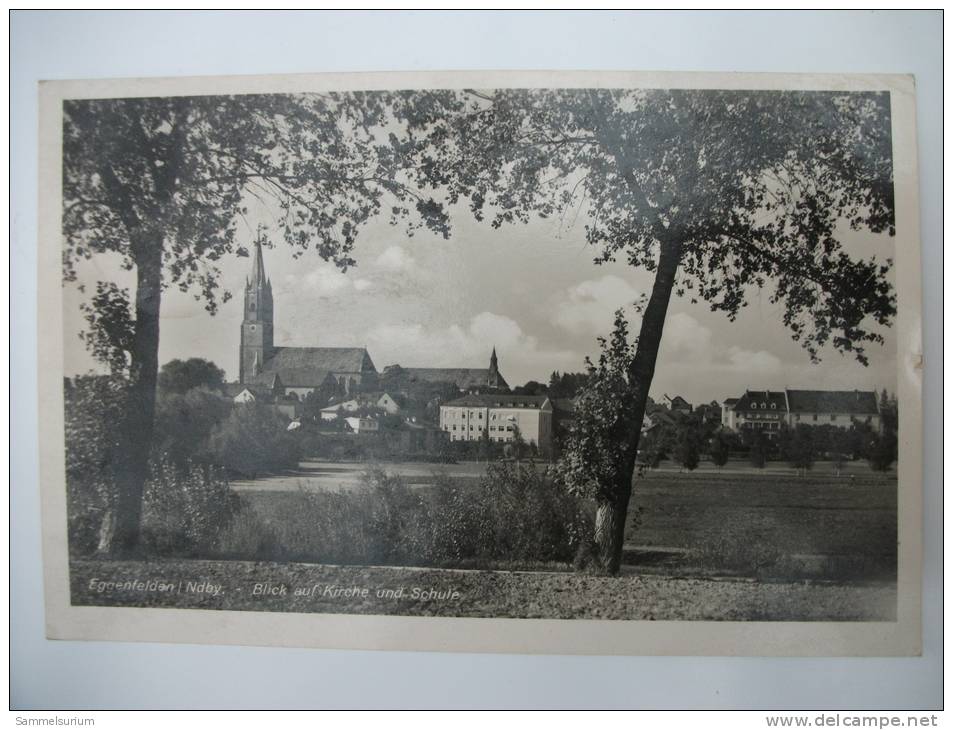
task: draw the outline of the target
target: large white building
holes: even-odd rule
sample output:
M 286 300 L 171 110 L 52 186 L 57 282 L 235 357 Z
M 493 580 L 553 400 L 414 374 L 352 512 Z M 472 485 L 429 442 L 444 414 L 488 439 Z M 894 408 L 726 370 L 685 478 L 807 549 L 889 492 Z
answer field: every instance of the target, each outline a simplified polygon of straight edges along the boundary
M 547 396 L 538 396 L 503 394 L 487 394 L 483 395 L 468 395 L 440 406 L 440 429 L 448 434 L 450 441 L 475 441 L 485 438 L 497 442 L 512 441 L 517 430 L 527 444 L 535 444 L 542 454 L 547 455 L 551 453 L 553 437 L 553 404 Z
M 739 398 L 727 399 L 722 405 L 722 425 L 736 431 L 753 429 L 764 431 L 770 438 L 779 432 L 783 425 L 794 428 L 800 423 L 812 426 L 831 425 L 846 429 L 855 423 L 868 425 L 877 432 L 881 426 L 881 420 L 876 393 L 872 391 L 832 391 L 786 389 L 782 391 L 760 390 L 748 390 Z

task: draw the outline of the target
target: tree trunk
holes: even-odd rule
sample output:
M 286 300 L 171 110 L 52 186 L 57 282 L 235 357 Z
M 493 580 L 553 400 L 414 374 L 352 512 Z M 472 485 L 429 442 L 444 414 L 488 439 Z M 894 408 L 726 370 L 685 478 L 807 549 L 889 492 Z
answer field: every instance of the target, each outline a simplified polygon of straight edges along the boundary
M 611 575 L 617 574 L 620 569 L 629 497 L 631 493 L 631 486 L 625 492 L 625 498 L 614 501 L 606 500 L 598 500 L 595 522 L 595 543 L 599 565 L 603 571 Z
M 139 546 L 144 485 L 148 477 L 150 452 L 153 439 L 155 403 L 158 368 L 159 322 L 161 295 L 161 261 L 163 240 L 161 234 L 149 233 L 133 243 L 137 265 L 137 283 L 135 307 L 135 326 L 131 353 L 130 380 L 122 422 L 119 425 L 119 445 L 115 476 L 116 490 L 115 501 L 104 520 L 98 549 L 114 558 L 136 554 Z
M 627 433 L 621 472 L 629 477 L 621 479 L 611 500 L 600 501 L 597 510 L 595 536 L 602 568 L 609 574 L 617 573 L 621 563 L 626 515 L 634 481 L 637 475 L 637 457 L 642 425 L 650 387 L 653 379 L 667 311 L 682 253 L 682 242 L 675 237 L 662 243 L 652 292 L 643 314 L 637 348 L 628 375 L 634 390 L 632 421 Z

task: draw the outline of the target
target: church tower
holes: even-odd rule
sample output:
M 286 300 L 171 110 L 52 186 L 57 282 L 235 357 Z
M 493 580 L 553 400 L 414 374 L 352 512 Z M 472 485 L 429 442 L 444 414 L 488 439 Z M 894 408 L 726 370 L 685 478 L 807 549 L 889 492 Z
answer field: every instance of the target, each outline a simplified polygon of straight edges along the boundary
M 265 274 L 262 253 L 260 236 L 255 242 L 253 267 L 251 277 L 246 280 L 244 299 L 244 319 L 242 324 L 239 380 L 243 383 L 261 373 L 265 362 L 271 356 L 274 345 L 274 324 L 273 301 L 271 285 Z

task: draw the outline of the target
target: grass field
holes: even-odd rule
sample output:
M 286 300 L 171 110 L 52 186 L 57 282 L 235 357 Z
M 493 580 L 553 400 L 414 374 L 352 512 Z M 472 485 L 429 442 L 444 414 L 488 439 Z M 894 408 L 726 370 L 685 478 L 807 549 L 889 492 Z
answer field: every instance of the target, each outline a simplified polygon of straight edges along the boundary
M 648 473 L 638 481 L 631 501 L 621 576 L 611 578 L 575 573 L 568 564 L 491 564 L 479 570 L 376 565 L 319 565 L 304 558 L 303 562 L 173 559 L 133 562 L 78 560 L 71 564 L 72 601 L 78 605 L 118 605 L 275 611 L 396 614 L 400 615 L 699 620 L 894 620 L 896 608 L 897 491 L 895 477 L 857 469 L 851 475 L 836 477 L 824 468 L 800 477 L 791 470 L 762 471 L 741 467 L 719 471 L 709 467 L 687 474 L 668 467 Z M 359 488 L 364 466 L 355 464 L 304 464 L 300 472 L 237 485 L 237 494 L 261 524 L 298 526 L 289 529 L 315 530 L 301 514 L 323 514 L 322 500 L 337 500 Z M 424 495 L 439 465 L 402 464 L 393 469 Z M 444 470 L 477 490 L 484 465 L 462 463 Z M 334 587 L 368 589 L 358 597 L 333 593 Z M 148 590 L 151 581 L 167 582 L 166 592 Z M 279 594 L 256 594 L 256 585 L 267 585 Z
M 648 472 L 637 483 L 630 505 L 623 562 L 644 573 L 676 576 L 721 575 L 752 575 L 771 579 L 893 582 L 896 574 L 897 509 L 895 477 L 860 468 L 839 477 L 822 467 L 801 476 L 783 466 L 764 471 L 740 465 L 719 470 L 710 467 L 684 473 L 670 467 Z M 336 463 L 304 463 L 300 473 L 240 484 L 237 488 L 244 502 L 267 523 L 279 523 L 296 510 L 304 492 L 349 492 L 359 488 L 364 465 Z M 410 464 L 384 465 L 390 471 L 398 473 L 410 484 L 426 489 L 437 472 L 472 481 L 474 489 L 485 466 L 466 462 L 454 465 Z
M 897 492 L 895 476 L 870 473 L 848 477 L 819 474 L 781 474 L 768 476 L 755 472 L 730 474 L 661 472 L 649 473 L 638 484 L 631 501 L 627 540 L 631 558 L 640 558 L 643 565 L 657 564 L 687 570 L 698 566 L 698 551 L 729 541 L 749 551 L 754 559 L 779 553 L 789 570 L 804 576 L 843 580 L 895 580 L 897 535 Z

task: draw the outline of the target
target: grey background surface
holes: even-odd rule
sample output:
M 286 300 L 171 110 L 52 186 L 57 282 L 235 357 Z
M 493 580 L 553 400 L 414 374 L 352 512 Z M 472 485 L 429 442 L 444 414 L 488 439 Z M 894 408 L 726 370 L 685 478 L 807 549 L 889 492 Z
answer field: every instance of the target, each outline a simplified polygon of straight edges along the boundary
M 433 707 L 890 709 L 939 708 L 942 702 L 941 488 L 942 258 L 941 234 L 942 106 L 942 14 L 934 11 L 768 12 L 283 12 L 13 12 L 11 19 L 11 296 L 12 306 L 11 583 L 11 706 L 16 709 Z M 550 69 L 911 73 L 917 78 L 923 260 L 925 381 L 924 656 L 910 659 L 818 659 L 575 657 L 358 652 L 145 644 L 54 642 L 44 640 L 37 468 L 36 360 L 36 84 L 39 79 L 434 69 Z

